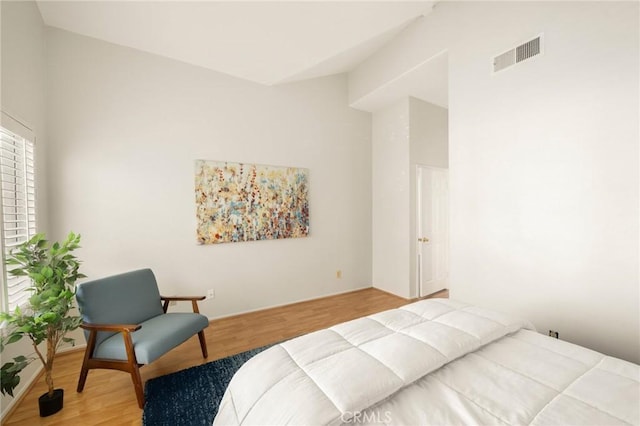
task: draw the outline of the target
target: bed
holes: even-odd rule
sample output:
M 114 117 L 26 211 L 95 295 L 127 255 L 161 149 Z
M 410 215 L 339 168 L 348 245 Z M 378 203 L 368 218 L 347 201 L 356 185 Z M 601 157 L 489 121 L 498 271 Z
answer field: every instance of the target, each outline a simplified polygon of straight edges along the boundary
M 221 402 L 213 425 L 231 425 L 404 424 L 408 425 L 503 424 L 619 425 L 640 424 L 640 366 L 566 342 L 536 333 L 532 325 L 521 319 L 446 299 L 430 299 L 344 323 L 278 344 L 252 358 L 234 375 Z

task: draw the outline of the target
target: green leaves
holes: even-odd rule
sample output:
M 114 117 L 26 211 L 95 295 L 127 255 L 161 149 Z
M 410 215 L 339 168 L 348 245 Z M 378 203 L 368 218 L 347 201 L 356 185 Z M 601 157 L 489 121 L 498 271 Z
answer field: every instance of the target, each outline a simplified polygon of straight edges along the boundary
M 77 280 L 86 277 L 79 272 L 80 262 L 72 252 L 80 247 L 80 235 L 71 232 L 64 241 L 50 244 L 43 234 L 37 234 L 28 241 L 13 249 L 5 260 L 8 273 L 13 276 L 29 277 L 31 284 L 28 290 L 32 292 L 28 305 L 25 309 L 16 308 L 13 313 L 0 312 L 0 321 L 7 321 L 7 336 L 0 336 L 0 352 L 4 350 L 5 346 L 16 342 L 26 336 L 35 344 L 35 350 L 46 370 L 50 368 L 36 346 L 44 341 L 49 341 L 48 348 L 52 348 L 54 356 L 60 342 L 74 343 L 72 339 L 64 337 L 67 332 L 78 328 L 81 322 L 81 317 L 68 315 L 74 305 L 75 285 Z M 19 373 L 35 358 L 27 358 L 19 356 L 1 366 L 0 391 L 13 396 L 13 391 L 20 381 Z
M 73 346 L 75 346 L 75 339 L 64 337 L 62 339 L 63 342 L 71 344 Z
M 21 332 L 13 332 L 6 336 L 0 336 L 0 352 L 3 351 L 5 346 L 9 344 L 14 343 L 18 341 L 23 337 L 23 333 Z
M 17 342 L 18 341 L 23 337 L 23 334 L 19 333 L 21 334 L 11 334 L 7 340 L 5 344 L 5 345 Z
M 20 382 L 19 373 L 32 361 L 23 356 L 19 356 L 14 358 L 13 357 L 13 362 L 8 362 L 4 364 L 0 370 L 0 391 L 3 395 L 8 394 L 13 397 L 13 390 L 17 387 Z
M 54 273 L 53 269 L 49 266 L 46 266 L 41 269 L 41 274 L 45 279 L 49 279 L 53 278 L 54 274 Z

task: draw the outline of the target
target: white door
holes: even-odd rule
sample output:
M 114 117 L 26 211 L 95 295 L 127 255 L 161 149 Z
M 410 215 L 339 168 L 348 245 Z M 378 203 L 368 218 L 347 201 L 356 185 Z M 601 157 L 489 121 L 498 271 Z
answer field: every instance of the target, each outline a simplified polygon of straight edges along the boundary
M 416 243 L 417 243 L 418 287 L 420 297 L 426 296 L 448 287 L 449 265 L 449 222 L 448 199 L 448 170 L 444 169 L 422 166 L 417 166 L 417 198 L 416 202 L 417 212 L 416 226 L 417 230 Z

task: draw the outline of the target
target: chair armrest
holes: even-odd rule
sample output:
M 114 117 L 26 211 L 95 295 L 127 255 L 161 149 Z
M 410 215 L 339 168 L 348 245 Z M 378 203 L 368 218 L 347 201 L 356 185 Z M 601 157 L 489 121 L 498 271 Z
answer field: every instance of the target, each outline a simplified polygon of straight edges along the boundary
M 206 296 L 170 296 L 164 297 L 166 296 L 161 296 L 161 300 L 172 301 L 184 301 L 205 300 Z
M 83 323 L 79 326 L 85 330 L 94 331 L 121 332 L 133 332 L 139 330 L 142 326 L 139 324 L 93 324 Z
M 170 301 L 191 301 L 194 314 L 195 313 L 199 313 L 199 309 L 198 306 L 197 301 L 205 300 L 207 298 L 204 296 L 168 296 L 170 297 L 161 296 L 161 301 L 163 301 L 163 309 L 166 314 Z

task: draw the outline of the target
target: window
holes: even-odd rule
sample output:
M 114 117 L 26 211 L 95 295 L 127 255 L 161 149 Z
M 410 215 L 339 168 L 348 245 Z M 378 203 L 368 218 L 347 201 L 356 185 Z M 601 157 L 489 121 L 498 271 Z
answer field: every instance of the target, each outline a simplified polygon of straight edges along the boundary
M 2 193 L 0 208 L 0 228 L 1 236 L 0 241 L 3 258 L 11 249 L 28 240 L 36 233 L 36 204 L 35 181 L 34 145 L 31 131 L 14 120 L 7 120 L 7 115 L 2 113 L 3 120 L 0 129 L 0 177 Z M 1 310 L 6 311 L 12 311 L 27 300 L 30 293 L 24 290 L 30 286 L 30 280 L 26 277 L 13 277 L 8 274 L 6 265 L 2 262 L 2 303 Z M 9 121 L 13 126 L 5 126 Z

